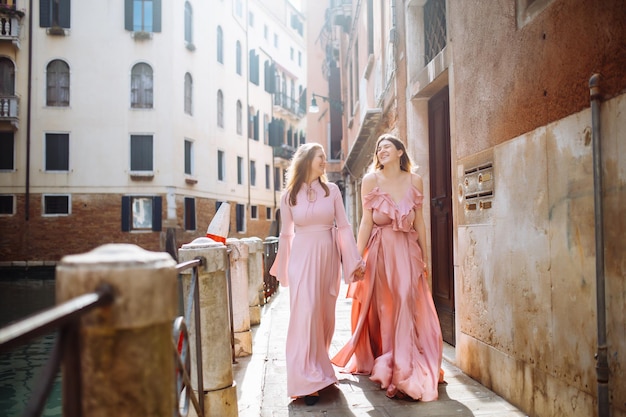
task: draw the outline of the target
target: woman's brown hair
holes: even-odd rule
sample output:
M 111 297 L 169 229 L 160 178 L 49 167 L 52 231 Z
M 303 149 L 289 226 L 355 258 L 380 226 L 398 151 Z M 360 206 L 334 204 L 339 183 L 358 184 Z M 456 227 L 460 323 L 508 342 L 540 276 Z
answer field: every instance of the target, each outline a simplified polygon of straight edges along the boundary
M 298 193 L 310 174 L 311 164 L 318 150 L 323 150 L 323 147 L 317 143 L 307 143 L 300 146 L 295 153 L 292 159 L 286 175 L 286 184 L 285 188 L 289 195 L 289 202 L 291 206 L 296 205 L 297 201 L 296 197 Z M 327 179 L 325 175 L 321 175 L 318 180 L 325 192 L 325 197 L 329 196 L 330 191 L 327 185 Z
M 399 139 L 395 136 L 391 134 L 382 134 L 376 141 L 375 149 L 373 157 L 372 166 L 374 170 L 381 170 L 385 168 L 378 159 L 377 154 L 379 147 L 381 142 L 386 140 L 393 144 L 396 149 L 402 151 L 402 154 L 400 158 L 400 168 L 402 171 L 411 172 L 412 166 L 412 162 L 406 150 L 404 143 Z

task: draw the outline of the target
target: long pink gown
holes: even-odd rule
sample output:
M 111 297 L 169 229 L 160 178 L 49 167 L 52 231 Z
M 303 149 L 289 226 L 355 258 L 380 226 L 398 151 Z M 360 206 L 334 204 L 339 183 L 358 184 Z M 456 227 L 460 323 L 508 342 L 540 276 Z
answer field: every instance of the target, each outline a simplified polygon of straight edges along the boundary
M 366 248 L 366 272 L 363 281 L 352 283 L 348 289 L 348 297 L 353 298 L 352 311 L 352 337 L 344 347 L 332 358 L 332 362 L 347 372 L 369 375 L 371 380 L 380 384 L 389 397 L 407 395 L 416 400 L 429 401 L 438 399 L 438 382 L 444 378 L 441 368 L 443 343 L 440 325 L 424 270 L 421 250 L 417 242 L 417 232 L 412 228 L 416 210 L 421 210 L 423 195 L 412 185 L 402 200 L 397 203 L 389 195 L 376 187 L 364 197 L 364 210 L 372 210 L 374 226 Z
M 345 280 L 349 283 L 362 261 L 346 215 L 339 189 L 334 183 L 328 183 L 330 193 L 327 198 L 321 186 L 316 180 L 311 187 L 315 190 L 315 201 L 309 201 L 305 187 L 297 194 L 297 204 L 290 207 L 287 192 L 281 197 L 281 215 L 282 223 L 277 257 L 270 271 L 284 286 L 289 286 L 290 302 L 290 316 L 286 347 L 287 392 L 290 397 L 306 396 L 338 381 L 328 353 L 335 326 L 335 307 L 340 285 L 342 266 Z

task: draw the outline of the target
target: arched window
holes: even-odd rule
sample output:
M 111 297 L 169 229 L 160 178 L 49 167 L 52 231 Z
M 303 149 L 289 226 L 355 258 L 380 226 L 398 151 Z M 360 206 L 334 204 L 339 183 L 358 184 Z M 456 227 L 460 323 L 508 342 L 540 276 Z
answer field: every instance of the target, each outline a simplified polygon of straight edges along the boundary
M 217 97 L 217 121 L 218 127 L 224 128 L 224 99 L 223 94 L 221 90 L 218 90 Z
M 220 25 L 217 28 L 217 60 L 218 62 L 223 64 L 223 31 Z
M 243 118 L 242 111 L 242 104 L 240 100 L 238 100 L 236 106 L 236 115 L 237 119 L 236 123 L 237 129 L 237 134 L 241 135 L 242 133 L 242 122 L 243 124 L 242 116 Z
M 150 65 L 143 63 L 139 63 L 134 65 L 131 71 L 131 108 L 153 108 L 153 71 Z
M 184 27 L 185 42 L 189 45 L 193 45 L 193 28 L 192 24 L 193 20 L 193 13 L 191 4 L 187 1 L 185 4 Z
M 236 70 L 237 74 L 241 75 L 242 73 L 242 51 L 241 42 L 238 40 L 236 43 Z
M 69 83 L 70 79 L 69 67 L 67 63 L 61 60 L 53 60 L 48 65 L 46 69 L 46 106 L 58 106 L 65 107 L 69 106 L 69 91 L 70 87 Z
M 192 99 L 193 85 L 192 76 L 186 72 L 184 82 L 184 110 L 186 114 L 192 115 Z

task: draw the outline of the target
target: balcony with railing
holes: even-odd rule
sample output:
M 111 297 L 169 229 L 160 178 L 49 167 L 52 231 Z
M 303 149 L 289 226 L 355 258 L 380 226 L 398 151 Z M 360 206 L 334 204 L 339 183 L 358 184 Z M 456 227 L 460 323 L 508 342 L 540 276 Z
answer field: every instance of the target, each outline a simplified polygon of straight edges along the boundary
M 18 127 L 19 115 L 18 116 L 19 108 L 19 96 L 0 96 L 0 122 L 9 122 L 16 128 Z
M 279 92 L 274 94 L 274 106 L 275 110 L 285 113 L 286 112 L 290 115 L 294 116 L 298 118 L 302 118 L 306 112 L 300 101 L 283 93 Z
M 19 37 L 21 26 L 21 20 L 24 15 L 23 11 L 15 9 L 15 7 L 2 4 L 0 4 L 0 41 L 10 41 L 18 48 L 20 47 L 19 42 Z

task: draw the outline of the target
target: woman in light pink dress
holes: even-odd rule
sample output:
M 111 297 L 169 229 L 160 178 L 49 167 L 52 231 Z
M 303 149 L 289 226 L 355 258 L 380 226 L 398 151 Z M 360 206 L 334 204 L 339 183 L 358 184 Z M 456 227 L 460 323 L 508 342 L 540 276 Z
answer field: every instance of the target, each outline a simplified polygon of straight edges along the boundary
M 444 380 L 441 368 L 443 343 L 440 326 L 427 279 L 426 238 L 424 221 L 422 216 L 423 182 L 419 175 L 411 173 L 411 162 L 401 141 L 392 135 L 382 135 L 377 141 L 373 164 L 374 170 L 363 178 L 362 189 L 363 214 L 356 243 L 366 262 L 365 279 L 350 285 L 347 295 L 352 298 L 352 337 L 331 361 L 348 372 L 368 375 L 384 389 L 388 397 L 409 397 L 415 400 L 430 401 L 438 399 L 438 383 Z
M 294 398 L 304 397 L 306 405 L 314 405 L 319 399 L 319 390 L 337 382 L 334 369 L 331 363 L 328 352 L 335 327 L 335 307 L 340 285 L 341 269 L 347 282 L 362 278 L 364 265 L 357 248 L 345 211 L 340 190 L 334 183 L 327 182 L 325 175 L 326 158 L 322 146 L 318 144 L 303 144 L 296 152 L 287 173 L 287 184 L 281 198 L 281 229 L 277 257 L 270 271 L 283 286 L 289 286 L 290 302 L 290 317 L 287 337 L 286 356 L 288 395 Z

